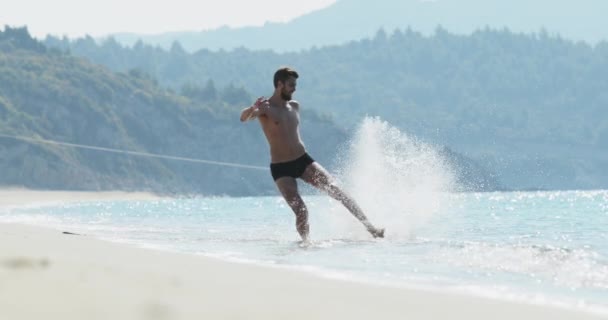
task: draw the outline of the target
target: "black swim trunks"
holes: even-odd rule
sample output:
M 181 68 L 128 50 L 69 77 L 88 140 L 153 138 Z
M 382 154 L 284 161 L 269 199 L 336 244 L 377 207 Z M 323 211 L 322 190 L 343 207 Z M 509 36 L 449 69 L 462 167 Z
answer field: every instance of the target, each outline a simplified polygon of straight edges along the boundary
M 270 166 L 272 176 L 275 181 L 280 178 L 286 176 L 295 178 L 299 178 L 304 172 L 307 167 L 314 162 L 314 159 L 310 157 L 306 152 L 305 154 L 298 158 L 294 160 L 286 162 L 276 163 L 271 163 Z

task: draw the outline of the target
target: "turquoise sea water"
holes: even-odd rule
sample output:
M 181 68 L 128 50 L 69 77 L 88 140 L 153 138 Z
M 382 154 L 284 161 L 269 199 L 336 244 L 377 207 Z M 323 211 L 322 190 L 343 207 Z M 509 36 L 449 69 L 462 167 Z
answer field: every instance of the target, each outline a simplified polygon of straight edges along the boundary
M 253 197 L 249 198 L 207 197 L 138 201 L 62 203 L 38 207 L 0 209 L 0 221 L 39 225 L 144 247 L 213 257 L 233 261 L 299 269 L 329 277 L 387 285 L 442 290 L 531 303 L 556 305 L 608 314 L 608 191 L 572 191 L 461 193 L 454 179 L 453 170 L 432 146 L 421 142 L 377 119 L 365 119 L 350 144 L 340 151 L 334 174 L 338 183 L 358 202 L 373 223 L 387 229 L 385 239 L 374 240 L 356 219 L 337 202 L 303 187 L 310 214 L 312 244 L 307 247 L 299 246 L 294 216 L 281 197 Z M 261 178 L 271 179 L 269 173 L 261 172 Z
M 565 192 L 468 193 L 447 195 L 448 206 L 416 227 L 405 231 L 377 217 L 375 222 L 387 228 L 387 239 L 373 240 L 356 221 L 334 201 L 320 195 L 306 197 L 311 211 L 312 246 L 299 247 L 293 216 L 280 197 L 244 198 L 210 198 L 109 202 L 92 202 L 14 209 L 0 213 L 0 222 L 16 222 L 45 226 L 150 248 L 205 255 L 235 261 L 297 268 L 327 276 L 389 285 L 432 288 L 527 302 L 557 305 L 606 312 L 608 306 L 608 191 L 571 191 Z M 403 214 L 399 219 L 408 221 L 408 214 Z

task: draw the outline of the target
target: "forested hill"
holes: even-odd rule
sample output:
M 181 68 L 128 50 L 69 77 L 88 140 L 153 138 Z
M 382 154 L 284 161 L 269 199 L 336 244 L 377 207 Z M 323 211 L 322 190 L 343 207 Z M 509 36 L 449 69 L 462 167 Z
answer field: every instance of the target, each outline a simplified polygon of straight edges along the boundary
M 161 86 L 145 72 L 135 69 L 118 72 L 55 49 L 50 49 L 30 37 L 26 28 L 7 28 L 0 35 L 0 173 L 0 186 L 21 186 L 40 189 L 106 190 L 148 190 L 166 193 L 218 195 L 246 195 L 277 194 L 267 169 L 257 170 L 197 162 L 188 162 L 47 144 L 32 144 L 15 138 L 22 137 L 53 140 L 78 145 L 211 161 L 268 167 L 268 147 L 256 123 L 241 124 L 237 119 L 241 108 L 254 100 L 244 88 L 233 85 L 217 86 L 204 75 L 204 85 L 185 85 L 178 91 Z M 339 147 L 348 140 L 347 132 L 327 118 L 310 111 L 303 111 L 303 133 L 315 158 L 330 165 Z M 482 188 L 495 189 L 499 185 L 472 162 L 449 151 L 447 155 L 463 168 L 461 178 L 479 182 Z
M 133 34 L 115 34 L 114 36 L 119 42 L 131 46 L 139 40 L 169 49 L 173 42 L 179 42 L 189 53 L 204 48 L 214 50 L 223 49 L 227 50 L 242 47 L 255 50 L 296 51 L 330 45 L 336 45 L 373 36 L 380 27 L 389 30 L 410 28 L 426 35 L 432 35 L 438 26 L 460 35 L 468 35 L 481 28 L 501 29 L 505 28 L 517 33 L 533 34 L 545 29 L 550 34 L 557 34 L 566 39 L 594 44 L 608 39 L 608 20 L 605 15 L 608 10 L 608 2 L 603 0 L 427 0 L 338 0 L 331 5 L 284 23 L 267 23 L 262 26 L 232 28 L 226 27 L 202 31 L 191 30 L 153 35 Z
M 412 31 L 399 29 L 391 32 L 379 31 L 374 37 L 342 45 L 313 49 L 297 53 L 280 54 L 270 51 L 252 51 L 245 49 L 215 52 L 204 49 L 190 55 L 177 43 L 168 51 L 141 43 L 132 48 L 122 46 L 112 39 L 98 45 L 91 37 L 74 41 L 50 38 L 44 43 L 91 59 L 118 71 L 140 68 L 152 74 L 164 86 L 178 88 L 189 83 L 201 85 L 212 79 L 216 85 L 234 83 L 259 94 L 267 94 L 271 88 L 270 75 L 281 63 L 293 66 L 301 72 L 297 95 L 300 102 L 349 126 L 359 122 L 364 115 L 377 115 L 403 130 L 425 140 L 444 145 L 472 157 L 497 173 L 509 189 L 569 189 L 608 188 L 608 87 L 608 41 L 593 46 L 545 34 L 528 35 L 487 29 L 478 31 L 469 36 L 456 35 L 439 28 L 431 38 Z
M 0 33 L 0 134 L 48 139 L 75 144 L 224 162 L 266 166 L 268 157 L 267 147 L 259 130 L 253 125 L 241 125 L 238 120 L 239 109 L 251 102 L 251 97 L 244 89 L 230 86 L 218 90 L 211 84 L 205 87 L 187 86 L 181 94 L 163 88 L 143 72 L 134 70 L 123 73 L 116 73 L 106 68 L 55 50 L 50 50 L 30 37 L 26 29 L 7 29 Z M 274 192 L 274 186 L 266 171 L 237 168 L 136 156 L 59 146 L 50 144 L 31 144 L 11 138 L 0 138 L 0 185 L 50 189 L 102 190 L 111 189 L 210 194 L 261 194 Z M 306 115 L 311 124 L 303 130 L 327 134 L 326 143 L 317 146 L 319 157 L 326 158 L 335 150 L 335 145 L 346 140 L 344 131 L 310 113 Z

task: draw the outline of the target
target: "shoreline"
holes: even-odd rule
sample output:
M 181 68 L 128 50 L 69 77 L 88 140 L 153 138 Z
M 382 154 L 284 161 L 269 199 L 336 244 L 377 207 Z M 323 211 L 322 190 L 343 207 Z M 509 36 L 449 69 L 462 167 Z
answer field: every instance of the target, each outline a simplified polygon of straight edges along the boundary
M 63 234 L 58 230 L 26 225 L 0 223 L 0 318 L 13 319 L 223 319 L 368 319 L 372 317 L 427 319 L 447 318 L 452 319 L 608 319 L 606 315 L 543 304 L 522 303 L 451 292 L 378 285 L 361 281 L 337 279 L 286 267 L 271 267 L 248 263 L 230 262 L 216 258 L 134 247 L 124 244 L 103 241 L 92 237 Z M 62 203 L 78 201 L 125 200 L 146 200 L 163 198 L 149 194 L 39 191 L 13 190 L 0 190 L 0 210 L 8 206 L 37 205 L 49 200 Z
M 328 274 L 326 269 L 316 269 L 316 266 L 311 268 L 307 266 L 281 265 L 275 265 L 259 261 L 255 261 L 220 257 L 209 255 L 200 254 L 199 256 L 208 259 L 216 260 L 228 263 L 274 269 L 307 274 L 317 278 L 335 281 L 350 283 L 363 286 L 368 286 L 418 292 L 431 295 L 437 294 L 442 295 L 453 295 L 467 297 L 484 300 L 494 301 L 499 303 L 503 302 L 509 304 L 523 305 L 562 310 L 566 312 L 572 312 L 608 320 L 608 308 L 592 304 L 584 304 L 580 306 L 575 305 L 574 301 L 558 300 L 549 300 L 549 297 L 539 297 L 535 295 L 531 295 L 528 297 L 520 297 L 510 294 L 507 296 L 493 292 L 484 292 L 474 289 L 470 289 L 446 288 L 438 285 L 422 284 L 393 284 L 375 279 L 367 278 L 355 278 L 346 276 L 342 274 Z M 174 251 L 166 251 L 168 252 L 177 253 Z M 335 272 L 330 270 L 331 273 Z
M 85 201 L 98 201 L 141 200 L 151 200 L 167 198 L 167 197 L 149 192 L 106 191 L 74 191 L 52 190 L 34 190 L 22 188 L 16 188 L 0 187 L 0 209 L 8 207 L 21 207 L 35 205 L 42 205 L 58 203 L 65 203 Z

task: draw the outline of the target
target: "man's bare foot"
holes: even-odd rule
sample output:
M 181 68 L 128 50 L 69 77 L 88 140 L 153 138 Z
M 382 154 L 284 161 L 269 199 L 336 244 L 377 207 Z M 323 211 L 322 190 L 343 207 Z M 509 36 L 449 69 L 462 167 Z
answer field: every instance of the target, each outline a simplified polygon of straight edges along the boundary
M 312 241 L 311 243 L 310 239 L 304 239 L 302 240 L 298 243 L 298 246 L 301 248 L 307 248 L 311 246 L 312 245 Z
M 384 238 L 384 234 L 385 230 L 384 228 L 371 228 L 373 229 L 368 229 L 368 230 L 372 235 L 375 238 Z

